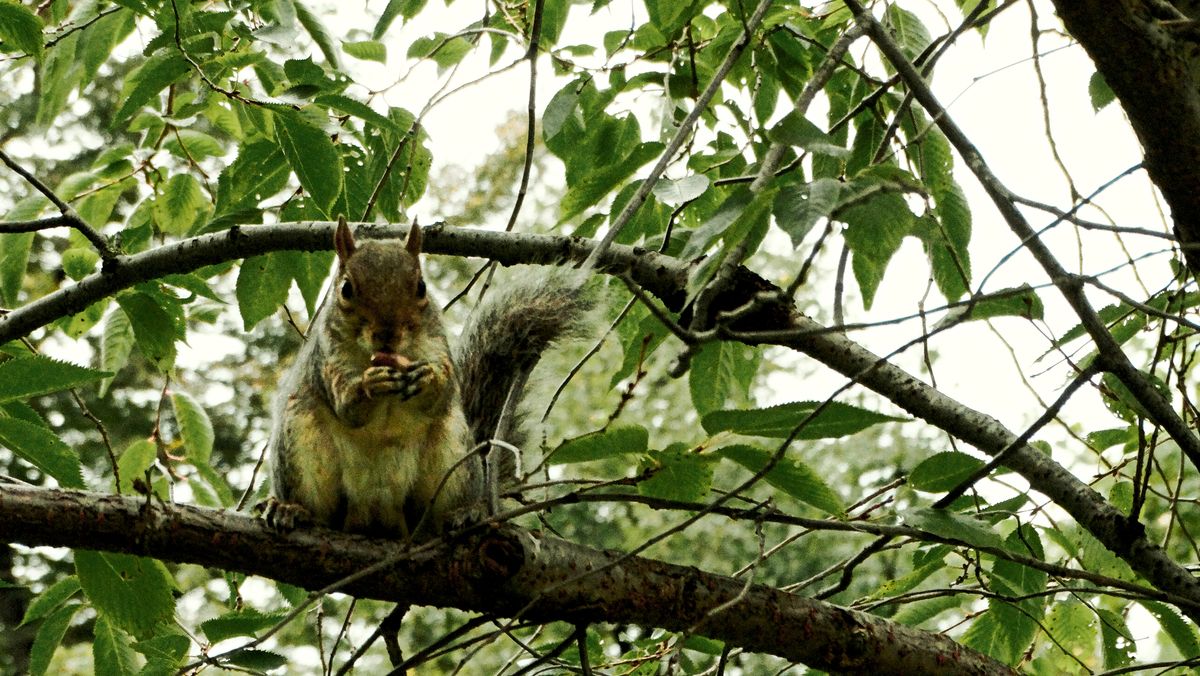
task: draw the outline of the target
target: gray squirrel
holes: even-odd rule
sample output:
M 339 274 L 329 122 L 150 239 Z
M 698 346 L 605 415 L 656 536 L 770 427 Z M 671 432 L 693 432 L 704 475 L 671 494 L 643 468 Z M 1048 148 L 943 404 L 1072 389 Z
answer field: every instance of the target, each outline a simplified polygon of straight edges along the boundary
M 429 298 L 421 269 L 422 230 L 414 221 L 406 240 L 357 242 L 344 218 L 340 218 L 333 238 L 338 264 L 330 295 L 311 324 L 306 341 L 279 387 L 270 443 L 273 496 L 262 505 L 267 523 L 282 530 L 310 524 L 363 533 L 410 537 L 421 523 L 422 535 L 438 531 L 452 511 L 481 504 L 485 491 L 483 466 L 475 447 L 493 438 L 520 445 L 520 425 L 514 414 L 529 375 L 545 350 L 557 340 L 582 332 L 592 300 L 565 276 L 530 275 L 495 290 L 476 310 L 452 352 L 443 325 L 442 311 Z

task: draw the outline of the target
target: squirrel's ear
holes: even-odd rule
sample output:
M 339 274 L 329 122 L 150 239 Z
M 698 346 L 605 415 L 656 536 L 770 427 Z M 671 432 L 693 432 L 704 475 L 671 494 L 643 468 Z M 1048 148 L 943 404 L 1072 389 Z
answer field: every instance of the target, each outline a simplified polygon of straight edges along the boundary
M 356 244 L 351 229 L 350 229 L 344 216 L 339 216 L 338 223 L 334 235 L 334 248 L 340 261 L 343 263 L 356 251 Z
M 408 252 L 415 257 L 421 253 L 422 239 L 422 230 L 414 217 L 405 245 Z

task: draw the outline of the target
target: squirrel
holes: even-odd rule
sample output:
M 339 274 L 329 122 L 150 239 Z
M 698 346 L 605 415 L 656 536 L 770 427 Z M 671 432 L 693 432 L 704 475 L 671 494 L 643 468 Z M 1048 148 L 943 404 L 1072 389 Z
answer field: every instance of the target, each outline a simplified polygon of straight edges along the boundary
M 478 505 L 485 495 L 485 473 L 476 446 L 494 438 L 520 445 L 520 425 L 514 412 L 531 371 L 552 342 L 580 333 L 592 302 L 578 284 L 559 278 L 534 275 L 500 289 L 477 308 L 452 353 L 444 327 L 441 309 L 429 297 L 421 269 L 422 230 L 414 221 L 405 240 L 375 240 L 358 243 L 343 216 L 336 227 L 333 242 L 338 262 L 330 294 L 313 319 L 306 340 L 278 390 L 270 442 L 273 496 L 261 506 L 268 524 L 282 530 L 312 524 L 361 533 L 408 537 L 441 529 L 451 511 Z

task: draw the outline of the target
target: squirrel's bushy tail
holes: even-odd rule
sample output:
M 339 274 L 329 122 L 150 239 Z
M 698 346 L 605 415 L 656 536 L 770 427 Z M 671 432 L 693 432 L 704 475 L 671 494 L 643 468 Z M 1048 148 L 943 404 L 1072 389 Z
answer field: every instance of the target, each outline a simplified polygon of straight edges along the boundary
M 519 411 L 526 381 L 542 355 L 552 344 L 561 339 L 586 335 L 590 310 L 595 306 L 594 294 L 587 289 L 577 271 L 556 269 L 533 273 L 524 273 L 494 284 L 482 303 L 473 313 L 461 336 L 454 356 L 460 378 L 465 415 L 475 444 L 494 438 L 519 446 L 524 442 Z

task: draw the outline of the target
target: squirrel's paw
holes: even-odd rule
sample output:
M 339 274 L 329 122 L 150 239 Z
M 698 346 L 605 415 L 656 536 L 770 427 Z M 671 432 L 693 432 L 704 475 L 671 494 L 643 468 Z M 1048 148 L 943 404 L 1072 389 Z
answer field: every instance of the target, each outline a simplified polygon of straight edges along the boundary
M 256 504 L 253 509 L 255 513 L 263 519 L 270 528 L 285 532 L 290 531 L 298 527 L 310 526 L 314 523 L 310 512 L 299 503 L 283 502 L 272 496 Z
M 397 396 L 402 400 L 408 400 L 421 393 L 426 383 L 434 374 L 433 368 L 429 362 L 422 361 L 411 363 L 401 367 L 386 365 L 368 367 L 363 373 L 363 388 L 369 397 L 384 396 Z

